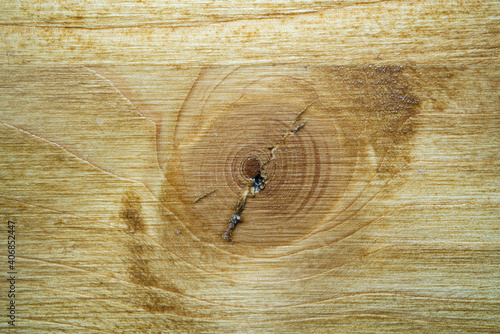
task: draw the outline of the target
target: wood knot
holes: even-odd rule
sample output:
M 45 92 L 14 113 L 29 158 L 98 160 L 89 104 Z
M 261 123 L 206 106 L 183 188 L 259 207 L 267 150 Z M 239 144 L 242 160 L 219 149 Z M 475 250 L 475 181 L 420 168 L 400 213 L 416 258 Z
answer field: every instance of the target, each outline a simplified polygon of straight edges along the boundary
M 243 163 L 242 169 L 243 173 L 247 178 L 252 179 L 253 179 L 261 173 L 261 164 L 259 159 L 255 156 L 249 156 Z
M 382 178 L 387 178 L 407 161 L 405 144 L 413 134 L 413 119 L 418 113 L 419 99 L 411 93 L 404 69 L 382 71 L 371 67 L 302 69 L 285 67 L 244 67 L 230 72 L 223 68 L 210 68 L 203 71 L 179 113 L 174 135 L 175 150 L 170 160 L 166 176 L 180 200 L 178 205 L 169 197 L 167 205 L 193 234 L 202 241 L 242 254 L 254 253 L 259 254 L 282 247 L 299 247 L 306 244 L 315 245 L 318 239 L 334 242 L 359 230 L 365 221 L 356 215 L 372 197 L 383 184 Z M 224 242 L 220 235 L 225 235 L 227 240 L 234 240 L 234 245 Z

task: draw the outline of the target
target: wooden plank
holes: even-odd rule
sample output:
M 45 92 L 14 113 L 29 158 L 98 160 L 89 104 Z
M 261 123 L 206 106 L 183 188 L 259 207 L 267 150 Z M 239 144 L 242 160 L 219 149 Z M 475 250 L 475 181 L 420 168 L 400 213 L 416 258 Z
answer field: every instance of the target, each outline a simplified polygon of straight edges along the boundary
M 27 26 L 53 26 L 79 28 L 105 28 L 159 26 L 179 26 L 198 25 L 239 20 L 249 20 L 265 18 L 282 17 L 307 13 L 312 13 L 328 9 L 336 9 L 349 6 L 377 2 L 377 0 L 353 0 L 331 1 L 320 0 L 278 1 L 221 1 L 199 2 L 195 5 L 181 1 L 171 1 L 167 2 L 154 0 L 142 1 L 124 1 L 108 0 L 109 1 L 68 3 L 61 1 L 54 1 L 49 4 L 42 1 L 34 1 L 22 3 L 6 2 L 0 5 L 2 15 L 0 16 L 3 24 Z
M 316 332 L 441 332 L 492 333 L 500 327 L 500 266 L 499 203 L 500 131 L 497 4 L 493 2 L 370 1 L 322 2 L 266 2 L 251 9 L 243 3 L 222 6 L 168 2 L 108 2 L 109 10 L 100 14 L 101 2 L 66 8 L 57 0 L 44 3 L 2 4 L 0 87 L 0 213 L 4 279 L 0 301 L 5 315 L 0 327 L 7 330 L 10 300 L 16 300 L 14 332 L 27 333 Z M 7 239 L 16 235 L 14 268 L 9 268 Z M 15 276 L 15 298 L 6 293 L 11 275 Z M 236 223 L 228 241 L 223 238 L 231 219 Z
M 97 27 L 79 28 L 35 23 L 28 26 L 7 21 L 1 30 L 0 46 L 5 52 L 0 55 L 0 63 L 15 64 L 111 64 L 185 64 L 193 66 L 208 65 L 292 63 L 337 65 L 382 64 L 403 65 L 407 63 L 432 64 L 466 64 L 498 62 L 498 21 L 495 16 L 499 11 L 499 3 L 486 1 L 429 1 L 405 2 L 400 5 L 384 1 L 376 3 L 359 4 L 288 17 L 248 19 L 216 24 L 209 24 L 181 27 L 175 27 L 170 23 L 158 26 L 131 26 L 104 29 Z M 150 16 L 144 16 L 144 22 L 150 21 Z

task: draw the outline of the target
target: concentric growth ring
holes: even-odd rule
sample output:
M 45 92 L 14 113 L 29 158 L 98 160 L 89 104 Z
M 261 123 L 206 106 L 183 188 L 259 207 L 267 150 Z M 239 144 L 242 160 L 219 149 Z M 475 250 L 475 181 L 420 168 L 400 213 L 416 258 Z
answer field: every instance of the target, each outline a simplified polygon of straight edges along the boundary
M 304 278 L 343 264 L 367 253 L 375 240 L 368 239 L 363 243 L 351 243 L 350 238 L 383 213 L 381 207 L 369 203 L 408 160 L 407 143 L 413 132 L 413 117 L 418 114 L 419 100 L 411 92 L 404 67 L 314 68 L 313 67 L 270 67 L 210 68 L 202 70 L 179 113 L 174 135 L 174 148 L 165 172 L 168 183 L 163 197 L 165 205 L 175 214 L 176 233 L 168 219 L 158 232 L 162 244 L 207 271 L 241 279 L 251 272 L 263 279 Z M 308 259 L 301 271 L 289 271 L 287 266 L 298 259 Z M 309 255 L 319 247 L 323 256 L 309 260 Z M 273 266 L 272 277 L 265 276 L 272 273 L 265 270 L 266 266 Z
M 349 166 L 345 165 L 336 125 L 332 121 L 314 90 L 306 81 L 287 76 L 265 76 L 258 76 L 235 92 L 212 91 L 195 119 L 198 127 L 190 132 L 183 129 L 176 133 L 183 185 L 185 189 L 183 200 L 189 213 L 184 222 L 187 228 L 201 240 L 215 244 L 221 244 L 220 237 L 227 228 L 228 222 L 234 214 L 241 215 L 241 220 L 235 230 L 233 240 L 239 244 L 264 248 L 286 245 L 303 238 L 320 224 L 345 189 L 346 183 L 341 173 L 351 173 Z M 257 176 L 262 177 L 262 187 L 257 192 L 245 193 L 251 186 Z M 244 211 L 238 212 L 238 202 L 246 195 Z

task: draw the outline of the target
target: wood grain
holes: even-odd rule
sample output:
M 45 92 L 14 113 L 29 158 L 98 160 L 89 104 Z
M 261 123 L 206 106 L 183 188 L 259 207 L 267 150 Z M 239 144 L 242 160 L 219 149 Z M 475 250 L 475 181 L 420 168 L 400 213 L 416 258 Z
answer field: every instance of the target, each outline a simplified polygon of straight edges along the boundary
M 67 4 L 57 1 L 1 4 L 0 129 L 0 239 L 7 240 L 6 221 L 16 221 L 16 328 L 9 328 L 6 312 L 0 327 L 18 333 L 100 333 L 325 332 L 494 333 L 500 328 L 499 141 L 500 134 L 497 3 L 466 1 L 310 1 L 188 3 L 145 1 Z M 253 186 L 258 173 L 263 177 L 264 187 L 249 195 L 229 243 L 222 238 L 241 195 Z M 9 302 L 3 283 L 0 301 L 4 310 Z M 1 270 L 7 275 L 6 256 Z
M 282 17 L 255 18 L 251 16 L 231 22 L 213 23 L 213 19 L 202 19 L 206 11 L 194 4 L 190 8 L 194 12 L 181 20 L 202 20 L 193 26 L 178 26 L 168 20 L 161 24 L 151 26 L 147 23 L 157 18 L 145 14 L 133 20 L 124 17 L 121 27 L 80 27 L 34 22 L 28 25 L 10 19 L 11 10 L 1 10 L 4 23 L 0 45 L 6 51 L 0 55 L 0 62 L 11 64 L 91 64 L 98 65 L 153 64 L 198 66 L 287 63 L 336 65 L 375 64 L 402 65 L 406 63 L 443 64 L 467 64 L 488 63 L 498 57 L 498 25 L 495 15 L 499 10 L 498 2 L 482 1 L 402 1 L 401 5 L 393 1 L 380 1 L 373 3 L 347 1 L 342 3 L 355 5 L 344 5 L 307 14 L 299 14 Z M 141 20 L 139 26 L 128 25 L 135 20 Z M 41 10 L 54 17 L 56 12 Z M 33 15 L 27 15 L 33 21 Z M 16 9 L 15 13 L 24 12 Z

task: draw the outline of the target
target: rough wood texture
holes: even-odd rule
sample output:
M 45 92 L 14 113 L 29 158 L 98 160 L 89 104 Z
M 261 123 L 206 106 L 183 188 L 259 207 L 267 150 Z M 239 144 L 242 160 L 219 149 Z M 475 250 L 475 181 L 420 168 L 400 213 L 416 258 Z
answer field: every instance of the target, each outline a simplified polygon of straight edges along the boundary
M 55 0 L 0 3 L 0 98 L 0 205 L 2 254 L 7 254 L 7 220 L 16 221 L 16 326 L 12 332 L 33 333 L 320 332 L 497 332 L 500 325 L 499 143 L 500 132 L 498 46 L 498 3 L 486 1 L 271 1 L 242 2 L 119 1 L 67 3 Z M 4 311 L 11 301 L 3 281 L 0 302 Z M 222 238 L 231 220 L 236 223 L 228 241 Z M 3 256 L 2 271 L 7 278 L 7 256 Z M 8 328 L 6 310 L 0 327 Z

